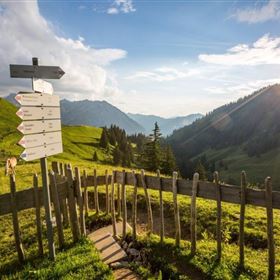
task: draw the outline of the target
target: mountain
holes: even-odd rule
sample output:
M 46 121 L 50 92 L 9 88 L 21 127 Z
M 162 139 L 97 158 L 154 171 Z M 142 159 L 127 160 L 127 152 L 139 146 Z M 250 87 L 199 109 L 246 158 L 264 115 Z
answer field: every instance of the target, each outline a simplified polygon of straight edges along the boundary
M 144 127 L 146 133 L 150 133 L 154 127 L 155 122 L 157 122 L 161 130 L 161 133 L 165 136 L 169 135 L 175 130 L 190 124 L 196 120 L 202 117 L 203 115 L 198 113 L 196 114 L 191 114 L 186 116 L 170 118 L 165 118 L 153 115 L 136 114 L 128 113 L 127 115 L 138 123 L 143 127 Z
M 92 101 L 88 100 L 76 101 L 71 101 L 64 99 L 60 101 L 61 109 L 61 113 L 62 123 L 65 125 L 86 125 L 100 127 L 116 125 L 124 130 L 129 134 L 144 132 L 144 128 L 135 121 L 129 117 L 123 112 L 114 106 L 109 103 L 105 101 Z M 18 103 L 14 100 L 15 94 L 10 94 L 4 98 L 14 105 L 18 106 Z
M 216 169 L 221 171 L 225 175 L 225 179 L 234 182 L 239 182 L 239 172 L 244 169 L 250 172 L 251 182 L 263 182 L 265 176 L 272 175 L 280 183 L 280 178 L 276 166 L 280 166 L 280 158 L 279 154 L 280 146 L 280 85 L 274 85 L 262 89 L 248 96 L 237 101 L 220 107 L 190 125 L 175 131 L 167 140 L 172 146 L 182 174 L 188 177 L 194 171 L 198 163 L 201 162 L 209 173 Z

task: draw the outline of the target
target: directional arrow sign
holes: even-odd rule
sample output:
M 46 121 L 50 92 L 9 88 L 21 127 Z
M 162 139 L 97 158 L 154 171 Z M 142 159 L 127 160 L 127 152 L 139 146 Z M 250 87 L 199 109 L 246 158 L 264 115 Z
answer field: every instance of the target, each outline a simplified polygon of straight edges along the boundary
M 32 81 L 33 90 L 36 92 L 42 93 L 53 94 L 53 88 L 52 84 L 41 79 L 36 79 L 35 77 Z
M 48 106 L 59 107 L 60 105 L 59 100 L 59 96 L 53 95 L 42 94 L 34 93 L 28 93 L 20 92 L 15 96 L 15 100 L 20 104 L 23 106 Z
M 60 108 L 58 107 L 21 107 L 16 113 L 17 116 L 23 120 L 33 120 L 56 119 L 60 119 Z
M 29 148 L 25 149 L 23 153 L 19 156 L 26 161 L 29 161 L 38 159 L 49 156 L 57 154 L 64 152 L 63 151 L 62 143 L 60 142 L 61 143 L 56 143 L 48 145 Z
M 27 65 L 12 65 L 11 63 L 10 68 L 10 76 L 13 78 L 29 78 L 50 79 L 60 79 L 65 73 L 60 67 L 56 66 L 47 66 Z
M 17 143 L 20 145 L 25 148 L 31 148 L 39 146 L 50 145 L 48 144 L 58 143 L 62 142 L 61 130 L 56 132 L 44 133 L 28 135 L 23 136 L 21 140 Z
M 59 120 L 40 120 L 38 121 L 23 121 L 17 128 L 21 133 L 26 134 L 31 134 L 48 132 L 59 131 L 61 130 L 61 121 Z

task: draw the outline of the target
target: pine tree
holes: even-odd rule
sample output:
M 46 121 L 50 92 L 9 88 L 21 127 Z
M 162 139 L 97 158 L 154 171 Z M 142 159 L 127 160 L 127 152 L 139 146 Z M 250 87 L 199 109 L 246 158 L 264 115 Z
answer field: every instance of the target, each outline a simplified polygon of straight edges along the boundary
M 164 150 L 164 156 L 162 162 L 162 172 L 167 175 L 172 175 L 173 172 L 176 168 L 176 162 L 175 157 L 172 150 L 170 146 L 168 145 Z
M 102 131 L 101 137 L 100 140 L 100 147 L 104 148 L 105 149 L 106 149 L 109 143 L 108 140 L 107 130 L 105 126 Z
M 113 152 L 113 161 L 114 165 L 119 165 L 121 163 L 122 159 L 122 154 L 118 147 L 119 146 L 116 146 Z
M 200 160 L 199 160 L 195 168 L 195 172 L 199 173 L 199 179 L 202 180 L 206 180 L 207 178 L 207 176 L 205 168 L 202 164 Z
M 96 150 L 93 155 L 93 161 L 98 161 L 99 160 L 98 157 Z

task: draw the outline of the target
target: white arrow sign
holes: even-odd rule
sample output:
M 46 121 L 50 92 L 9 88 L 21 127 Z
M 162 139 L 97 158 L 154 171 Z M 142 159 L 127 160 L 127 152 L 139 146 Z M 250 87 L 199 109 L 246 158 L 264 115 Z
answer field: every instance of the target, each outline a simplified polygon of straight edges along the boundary
M 59 100 L 59 96 L 54 95 L 50 95 L 34 93 L 28 93 L 20 92 L 15 96 L 15 100 L 20 104 L 23 106 L 40 106 L 59 107 L 60 105 Z
M 17 128 L 21 133 L 26 134 L 44 133 L 45 132 L 60 131 L 61 129 L 61 121 L 59 120 L 41 120 L 39 121 L 23 121 Z
M 62 143 L 60 142 L 61 143 L 56 143 L 44 146 L 42 146 L 30 148 L 25 149 L 23 153 L 20 156 L 23 160 L 28 161 L 34 160 L 49 156 L 54 155 L 60 153 L 64 152 L 63 151 Z
M 58 107 L 21 107 L 16 113 L 18 117 L 22 119 L 23 120 L 33 120 L 56 119 L 60 119 L 60 108 Z
M 51 94 L 52 96 L 53 92 L 53 88 L 52 84 L 41 79 L 39 79 L 33 78 L 32 83 L 33 89 L 35 92 Z
M 28 135 L 23 136 L 21 140 L 17 143 L 20 145 L 25 148 L 30 148 L 40 146 L 47 145 L 55 143 L 59 143 L 62 142 L 61 130 L 56 132 L 44 133 Z

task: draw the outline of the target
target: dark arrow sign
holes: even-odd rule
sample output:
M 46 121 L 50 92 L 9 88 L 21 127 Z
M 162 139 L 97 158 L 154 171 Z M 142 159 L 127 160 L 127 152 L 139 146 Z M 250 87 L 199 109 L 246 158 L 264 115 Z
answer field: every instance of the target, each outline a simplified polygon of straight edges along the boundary
M 60 67 L 56 66 L 47 66 L 27 65 L 17 65 L 11 64 L 10 67 L 10 76 L 13 78 L 28 78 L 49 79 L 60 79 L 65 73 Z

